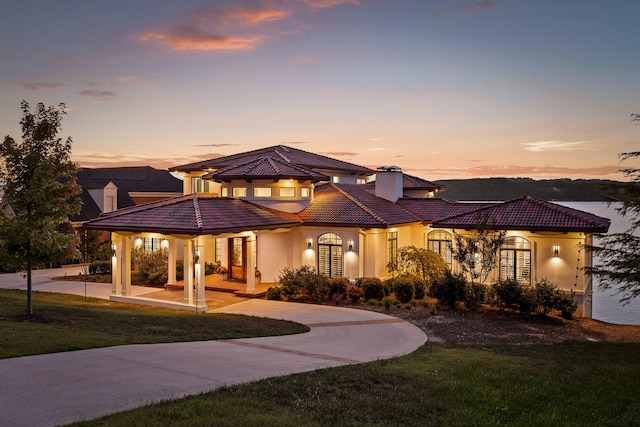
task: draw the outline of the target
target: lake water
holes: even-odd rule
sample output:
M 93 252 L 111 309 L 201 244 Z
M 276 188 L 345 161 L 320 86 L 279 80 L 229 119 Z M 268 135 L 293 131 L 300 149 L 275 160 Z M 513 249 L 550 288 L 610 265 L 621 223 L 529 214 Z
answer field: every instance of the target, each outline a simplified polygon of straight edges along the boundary
M 624 306 L 619 303 L 620 295 L 615 295 L 615 290 L 603 290 L 598 287 L 598 280 L 594 277 L 593 310 L 593 318 L 610 323 L 640 325 L 640 299 L 632 300 L 632 302 Z M 605 203 L 599 202 L 555 202 L 555 203 L 594 214 L 611 220 L 611 225 L 609 229 L 609 233 L 625 232 L 629 229 L 630 223 L 628 219 L 621 216 L 616 210 L 619 204 L 613 204 L 609 206 Z M 594 264 L 597 263 L 597 256 L 594 260 Z

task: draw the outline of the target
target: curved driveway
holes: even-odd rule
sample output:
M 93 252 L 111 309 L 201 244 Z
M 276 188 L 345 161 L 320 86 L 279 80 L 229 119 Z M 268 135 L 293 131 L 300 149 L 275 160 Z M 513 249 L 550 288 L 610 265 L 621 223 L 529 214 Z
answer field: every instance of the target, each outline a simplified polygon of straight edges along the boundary
M 427 337 L 420 329 L 407 322 L 375 312 L 334 307 L 260 300 L 255 299 L 218 309 L 213 312 L 244 314 L 290 320 L 309 325 L 310 332 L 297 335 L 219 341 L 121 346 L 0 360 L 0 426 L 52 426 L 101 416 L 161 400 L 173 399 L 214 389 L 222 386 L 252 381 L 264 378 L 397 356 L 410 353 L 426 342 Z

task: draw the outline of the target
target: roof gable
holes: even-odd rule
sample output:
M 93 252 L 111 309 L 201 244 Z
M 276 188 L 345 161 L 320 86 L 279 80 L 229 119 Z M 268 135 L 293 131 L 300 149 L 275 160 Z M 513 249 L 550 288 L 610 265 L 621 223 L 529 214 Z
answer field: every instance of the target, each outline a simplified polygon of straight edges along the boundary
M 433 191 L 437 190 L 439 191 L 443 189 L 443 186 L 421 178 L 409 175 L 403 173 L 403 190 L 416 190 Z
M 494 204 L 465 213 L 434 221 L 432 225 L 438 228 L 475 228 L 480 222 L 486 222 L 487 226 L 494 229 L 513 230 L 577 232 L 607 233 L 611 220 L 588 213 L 527 196 L 507 202 Z
M 397 204 L 413 214 L 425 222 L 432 222 L 449 217 L 474 211 L 493 204 L 494 203 L 463 203 L 446 199 L 434 198 L 405 198 L 397 200 Z

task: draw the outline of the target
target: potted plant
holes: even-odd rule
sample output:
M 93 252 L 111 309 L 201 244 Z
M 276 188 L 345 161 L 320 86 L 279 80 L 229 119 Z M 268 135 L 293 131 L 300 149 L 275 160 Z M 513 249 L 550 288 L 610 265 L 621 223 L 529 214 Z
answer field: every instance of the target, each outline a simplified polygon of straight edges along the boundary
M 221 280 L 223 281 L 227 279 L 228 274 L 228 270 L 225 266 L 221 266 L 221 265 L 216 268 L 216 273 L 218 276 L 219 280 Z

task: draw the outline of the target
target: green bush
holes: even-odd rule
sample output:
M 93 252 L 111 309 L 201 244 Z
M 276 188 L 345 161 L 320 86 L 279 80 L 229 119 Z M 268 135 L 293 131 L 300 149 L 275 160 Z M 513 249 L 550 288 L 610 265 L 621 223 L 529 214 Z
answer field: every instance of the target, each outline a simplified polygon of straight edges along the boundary
M 112 261 L 94 261 L 89 264 L 89 275 L 98 275 L 111 274 L 112 265 Z
M 179 258 L 176 262 L 176 281 L 180 281 L 184 280 L 184 260 Z
M 324 301 L 328 299 L 329 285 L 327 278 L 320 274 L 316 273 L 312 267 L 306 265 L 295 269 L 286 268 L 282 271 L 280 276 L 277 281 L 283 296 L 291 300 L 299 300 Z
M 347 288 L 347 296 L 353 303 L 357 302 L 364 296 L 364 292 L 362 288 L 356 285 L 354 285 L 350 284 Z
M 278 301 L 282 299 L 282 296 L 281 289 L 277 287 L 269 287 L 266 293 L 266 298 L 269 300 L 278 300 Z
M 364 277 L 359 280 L 359 283 L 364 293 L 364 298 L 367 300 L 381 300 L 385 297 L 383 284 L 381 280 L 377 278 L 373 277 Z
M 422 300 L 425 296 L 426 282 L 419 277 L 415 276 L 414 275 L 413 282 L 415 290 L 414 298 L 417 300 Z
M 534 293 L 535 291 L 538 312 L 545 315 L 555 310 L 559 311 L 564 318 L 570 319 L 575 311 L 577 310 L 577 304 L 574 303 L 571 295 L 566 294 L 553 283 L 544 278 L 535 284 Z
M 394 292 L 397 299 L 402 303 L 407 303 L 411 301 L 414 297 L 415 292 L 415 288 L 413 280 L 410 276 L 402 276 L 395 279 L 394 285 Z
M 524 314 L 528 314 L 534 311 L 536 307 L 536 297 L 535 293 L 531 287 L 527 285 L 524 285 L 513 279 L 504 279 L 496 283 L 493 288 L 496 300 L 494 302 L 499 308 L 517 310 Z
M 328 298 L 333 301 L 339 295 L 345 296 L 346 294 L 349 283 L 348 279 L 344 278 L 328 278 Z
M 461 274 L 454 274 L 447 270 L 444 275 L 433 283 L 429 289 L 429 295 L 434 298 L 436 298 L 439 302 L 452 308 L 456 307 L 457 302 L 466 302 L 467 297 L 466 294 L 467 282 L 465 277 Z
M 153 286 L 160 286 L 166 284 L 168 279 L 167 265 L 168 261 L 168 251 L 165 247 L 148 253 L 144 248 L 137 248 L 132 251 L 132 264 L 133 268 L 136 272 L 141 284 Z

